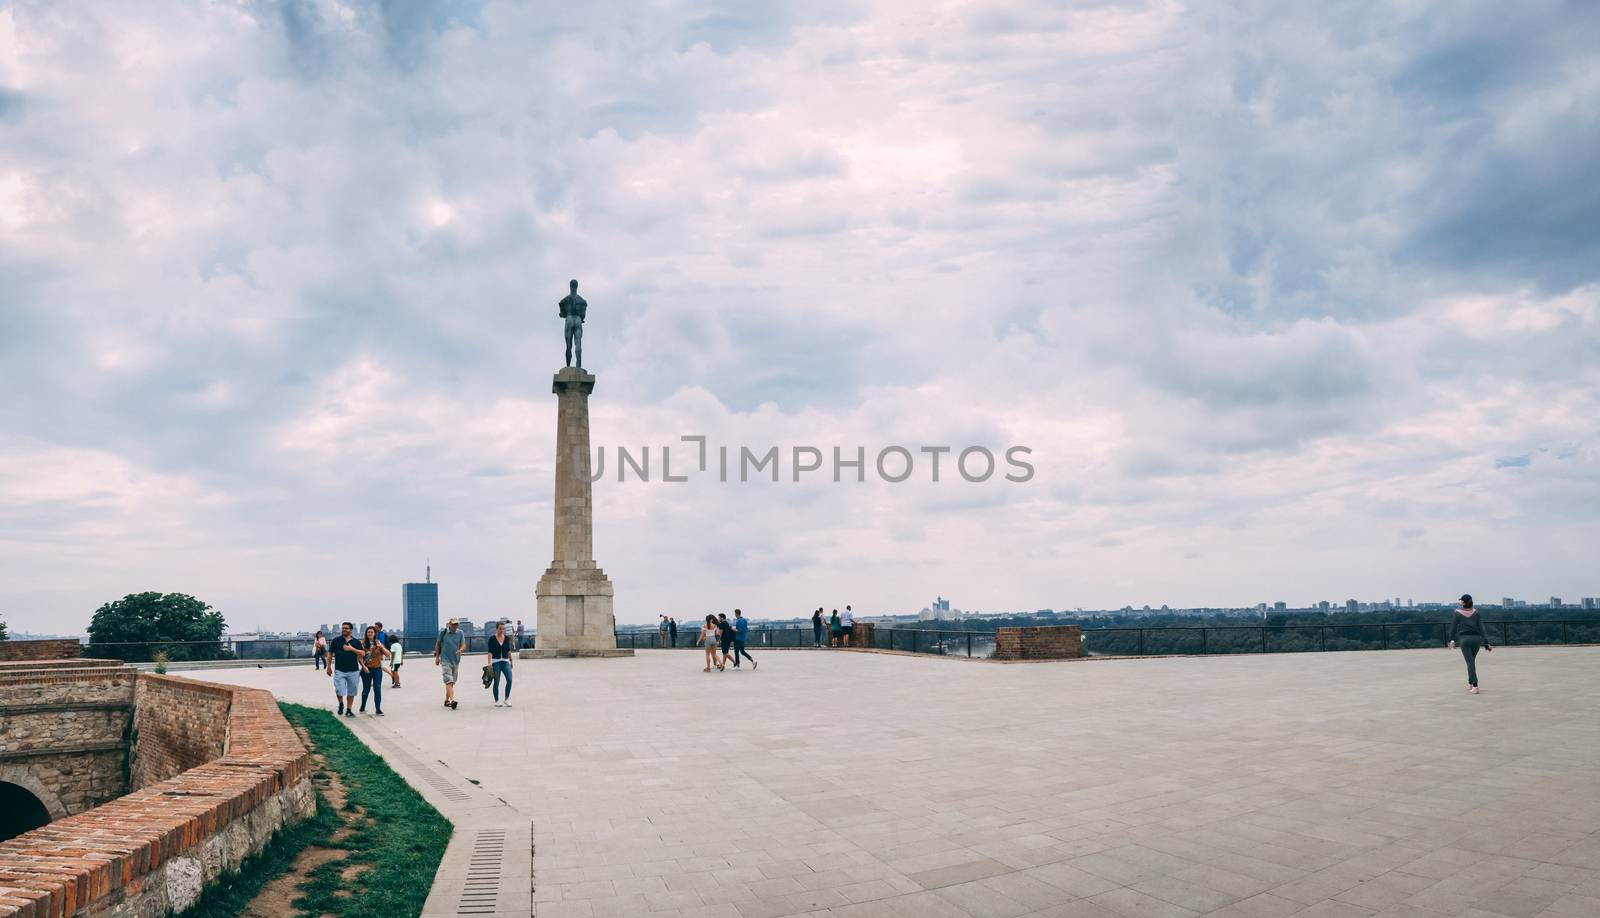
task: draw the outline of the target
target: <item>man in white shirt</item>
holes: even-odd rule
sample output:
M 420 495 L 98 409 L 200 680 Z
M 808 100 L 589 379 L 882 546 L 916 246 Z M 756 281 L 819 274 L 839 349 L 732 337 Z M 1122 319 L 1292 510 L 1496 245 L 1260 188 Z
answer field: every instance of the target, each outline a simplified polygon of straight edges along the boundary
M 847 605 L 846 609 L 841 616 L 841 626 L 844 646 L 850 646 L 853 633 L 853 611 L 851 606 Z

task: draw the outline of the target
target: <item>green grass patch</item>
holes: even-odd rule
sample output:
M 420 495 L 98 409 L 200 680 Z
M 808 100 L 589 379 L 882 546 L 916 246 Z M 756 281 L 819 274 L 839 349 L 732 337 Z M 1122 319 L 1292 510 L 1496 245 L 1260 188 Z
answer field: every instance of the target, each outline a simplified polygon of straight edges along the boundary
M 297 854 L 311 846 L 344 850 L 347 856 L 316 866 L 299 885 L 292 906 L 304 917 L 331 915 L 340 918 L 387 918 L 420 914 L 452 831 L 451 824 L 329 712 L 282 702 L 279 707 L 291 723 L 305 731 L 314 752 L 326 757 L 325 768 L 337 776 L 348 794 L 346 805 L 338 812 L 319 793 L 317 816 L 279 834 L 262 853 L 209 887 L 199 903 L 184 915 L 196 918 L 234 918 L 268 882 L 288 870 Z M 340 877 L 348 871 L 357 874 L 350 882 Z M 336 841 L 333 837 L 342 827 L 348 832 Z

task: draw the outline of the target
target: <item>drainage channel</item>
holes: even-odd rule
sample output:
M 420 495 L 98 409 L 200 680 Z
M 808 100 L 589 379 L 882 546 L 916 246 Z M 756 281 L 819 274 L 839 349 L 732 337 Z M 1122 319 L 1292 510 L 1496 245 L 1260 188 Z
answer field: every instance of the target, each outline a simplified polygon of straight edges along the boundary
M 454 825 L 454 830 L 436 873 L 421 918 L 508 918 L 532 915 L 532 824 L 524 814 L 492 794 L 463 780 L 442 762 L 437 767 L 424 761 L 426 751 L 415 749 L 392 730 L 367 722 L 353 730 Z

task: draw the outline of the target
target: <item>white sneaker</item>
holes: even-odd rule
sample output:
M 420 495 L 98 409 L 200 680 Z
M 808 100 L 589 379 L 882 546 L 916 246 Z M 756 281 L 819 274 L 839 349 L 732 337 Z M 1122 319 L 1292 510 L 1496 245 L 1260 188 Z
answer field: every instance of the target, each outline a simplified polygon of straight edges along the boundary
M 493 706 L 496 707 L 501 707 L 502 705 L 503 704 L 499 701 L 495 701 Z
M 506 707 L 510 707 L 513 705 L 512 704 L 509 700 L 509 699 L 504 702 L 504 706 Z

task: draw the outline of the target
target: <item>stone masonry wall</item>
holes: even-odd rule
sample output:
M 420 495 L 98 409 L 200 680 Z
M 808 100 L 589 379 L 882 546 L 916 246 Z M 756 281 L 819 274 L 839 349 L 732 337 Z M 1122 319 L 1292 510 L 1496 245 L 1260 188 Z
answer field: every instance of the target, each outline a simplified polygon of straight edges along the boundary
M 54 818 L 81 813 L 128 791 L 128 745 L 136 672 L 120 665 L 42 667 L 28 663 L 0 663 L 0 779 L 24 786 L 40 799 Z
M 1047 626 L 1037 627 L 996 628 L 996 649 L 993 659 L 1002 661 L 1071 659 L 1083 656 L 1082 632 L 1080 626 Z
M 223 686 L 154 674 L 146 674 L 139 680 L 135 700 L 129 786 L 136 789 L 147 787 L 221 756 L 227 743 L 233 691 Z
M 0 661 L 45 660 L 72 659 L 80 656 L 81 644 L 77 639 L 44 639 L 46 640 L 0 641 Z
M 144 702 L 212 709 L 220 695 L 227 699 L 222 756 L 82 814 L 69 817 L 0 844 L 0 918 L 120 918 L 158 916 L 179 912 L 195 903 L 206 884 L 239 867 L 245 858 L 259 852 L 281 828 L 313 815 L 315 804 L 307 752 L 268 692 L 150 675 L 141 676 L 139 697 Z

